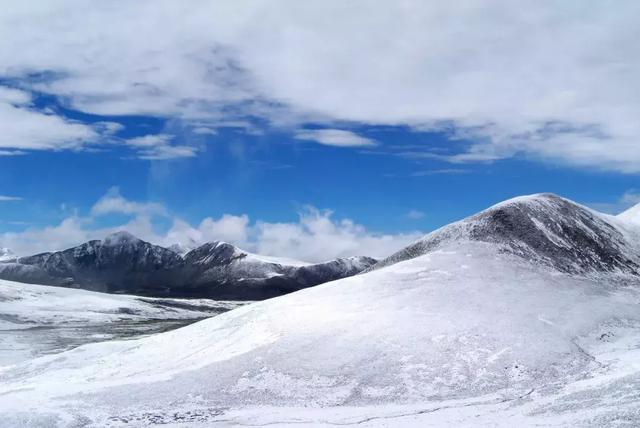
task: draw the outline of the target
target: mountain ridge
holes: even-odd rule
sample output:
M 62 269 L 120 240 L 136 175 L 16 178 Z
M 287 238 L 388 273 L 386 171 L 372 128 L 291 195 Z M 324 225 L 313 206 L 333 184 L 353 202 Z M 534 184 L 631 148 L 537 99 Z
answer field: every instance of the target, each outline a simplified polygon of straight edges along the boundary
M 614 225 L 615 217 L 608 216 L 551 193 L 540 193 L 510 199 L 492 206 L 476 214 L 445 226 L 432 232 L 405 248 L 380 261 L 368 270 L 377 269 L 426 254 L 448 243 L 472 241 L 491 242 L 499 245 L 503 251 L 547 265 L 551 265 L 565 273 L 589 274 L 600 270 L 625 272 L 636 275 L 640 274 L 640 245 L 633 245 L 634 239 L 640 244 L 640 230 L 623 229 Z M 635 236 L 630 240 L 623 235 L 631 233 Z
M 324 263 L 311 264 L 255 255 L 225 242 L 212 241 L 180 255 L 180 247 L 166 248 L 146 242 L 124 231 L 106 236 L 104 240 L 93 240 L 62 251 L 42 253 L 0 263 L 0 279 L 30 283 L 81 288 L 93 291 L 133 294 L 161 297 L 192 297 L 237 300 L 251 300 L 272 297 L 354 274 L 373 264 L 376 260 L 365 257 L 332 260 Z

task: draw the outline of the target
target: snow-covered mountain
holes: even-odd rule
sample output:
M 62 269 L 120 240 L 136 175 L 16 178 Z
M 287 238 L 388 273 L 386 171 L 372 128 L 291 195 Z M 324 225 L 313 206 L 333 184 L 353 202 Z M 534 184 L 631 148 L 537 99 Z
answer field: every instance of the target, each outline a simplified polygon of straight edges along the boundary
M 443 247 L 454 245 L 463 245 L 470 241 L 494 244 L 499 251 L 519 256 L 535 263 L 551 267 L 563 273 L 576 274 L 607 274 L 614 273 L 638 275 L 640 271 L 640 242 L 624 224 L 627 220 L 625 215 L 620 216 L 621 222 L 610 216 L 604 215 L 552 194 L 538 194 L 513 199 L 496 205 L 478 214 L 439 229 L 404 249 L 379 262 L 372 269 L 383 267 L 423 255 Z
M 326 282 L 354 275 L 375 264 L 377 260 L 366 257 L 343 258 L 316 264 L 310 264 L 292 260 L 261 256 L 246 252 L 230 244 L 223 242 L 214 242 L 205 244 L 186 254 L 184 258 L 187 267 L 186 274 L 189 278 L 189 292 L 199 296 L 215 284 L 217 298 L 239 299 L 237 289 L 242 288 L 242 299 L 259 300 L 280 295 Z
M 140 340 L 87 345 L 58 355 L 43 357 L 0 370 L 0 417 L 12 426 L 101 426 L 170 424 L 203 428 L 217 423 L 230 425 L 317 426 L 583 426 L 640 425 L 640 366 L 640 276 L 638 271 L 640 228 L 623 219 L 600 214 L 554 195 L 536 195 L 507 201 L 477 215 L 434 232 L 367 272 L 234 310 L 186 327 Z
M 174 280 L 174 271 L 185 263 L 183 259 L 172 251 L 143 241 L 126 232 L 119 232 L 108 236 L 102 241 L 98 240 L 90 241 L 79 246 L 59 252 L 45 253 L 27 257 L 21 257 L 12 262 L 0 263 L 0 278 L 20 282 L 81 288 L 96 291 L 138 294 L 149 294 L 146 290 L 167 290 Z
M 183 257 L 184 256 L 189 252 L 198 247 L 197 245 L 188 245 L 176 243 L 166 248 L 168 249 L 179 255 Z
M 325 282 L 356 274 L 376 263 L 374 259 L 363 257 L 341 259 L 319 264 L 307 264 L 301 262 L 255 255 L 223 242 L 208 243 L 185 253 L 185 247 L 164 248 L 141 240 L 126 232 L 119 232 L 108 236 L 103 241 L 95 240 L 67 250 L 24 257 L 0 263 L 0 278 L 13 281 L 80 288 L 95 291 L 153 296 L 255 300 L 273 297 Z
M 636 205 L 630 208 L 622 213 L 618 215 L 618 218 L 624 221 L 636 224 L 636 225 L 640 226 L 640 204 L 636 204 Z

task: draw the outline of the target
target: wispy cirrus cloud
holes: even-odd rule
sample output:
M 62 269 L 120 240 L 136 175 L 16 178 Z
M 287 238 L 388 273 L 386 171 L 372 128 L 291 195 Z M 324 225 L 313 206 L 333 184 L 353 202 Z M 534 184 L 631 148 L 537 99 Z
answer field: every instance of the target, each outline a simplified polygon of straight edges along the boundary
M 472 171 L 468 169 L 454 168 L 443 168 L 441 169 L 437 169 L 421 170 L 412 172 L 411 175 L 413 177 L 418 177 L 438 175 L 462 175 L 471 173 Z
M 23 200 L 23 198 L 15 196 L 1 195 L 0 196 L 0 202 L 15 201 L 19 201 Z
M 181 145 L 175 145 L 171 144 L 175 137 L 168 134 L 152 134 L 125 140 L 125 144 L 134 149 L 138 158 L 149 160 L 163 160 L 194 157 L 197 153 L 197 148 L 191 146 Z
M 311 141 L 319 144 L 338 147 L 353 147 L 374 146 L 378 144 L 373 140 L 359 135 L 351 131 L 336 129 L 315 129 L 313 130 L 304 130 L 296 132 L 294 137 L 299 140 Z
M 406 213 L 405 217 L 408 219 L 413 220 L 417 220 L 421 219 L 425 217 L 425 213 L 419 210 L 413 209 L 411 209 Z

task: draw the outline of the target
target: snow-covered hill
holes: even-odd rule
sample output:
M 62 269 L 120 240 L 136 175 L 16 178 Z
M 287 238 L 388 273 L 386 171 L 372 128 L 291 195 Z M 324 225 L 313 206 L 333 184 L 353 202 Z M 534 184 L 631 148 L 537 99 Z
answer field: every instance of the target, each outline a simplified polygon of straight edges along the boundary
M 231 244 L 220 242 L 208 243 L 189 251 L 185 247 L 175 246 L 165 248 L 143 241 L 126 232 L 118 232 L 107 237 L 102 241 L 92 241 L 64 251 L 34 255 L 0 263 L 0 278 L 20 282 L 84 288 L 89 290 L 113 293 L 125 293 L 150 296 L 255 300 L 273 297 L 325 282 L 356 274 L 373 265 L 377 260 L 365 257 L 341 259 L 319 264 L 309 264 L 297 261 L 256 255 L 239 249 Z
M 632 223 L 636 225 L 640 226 L 640 204 L 638 204 L 618 215 L 618 218 L 626 222 Z
M 116 322 L 124 320 L 133 321 L 140 321 L 158 319 L 192 319 L 203 318 L 213 314 L 225 312 L 241 305 L 241 302 L 225 301 L 217 301 L 205 299 L 173 299 L 151 298 L 127 295 L 112 295 L 82 290 L 12 282 L 0 279 L 0 329 L 63 324 L 74 323 Z
M 185 325 L 197 320 L 217 315 L 242 305 L 241 302 L 225 302 L 203 299 L 166 299 L 148 298 L 126 295 L 112 295 L 82 290 L 20 283 L 0 280 L 0 365 L 25 360 L 30 357 L 69 349 L 82 344 L 124 337 L 132 337 L 159 332 Z
M 371 269 L 375 269 L 422 255 L 446 246 L 463 244 L 469 241 L 492 243 L 502 252 L 513 254 L 539 264 L 548 266 L 565 273 L 582 274 L 609 274 L 614 273 L 638 275 L 640 271 L 640 236 L 637 229 L 621 215 L 619 222 L 613 217 L 598 213 L 566 199 L 550 194 L 537 194 L 513 199 L 496 205 L 478 214 L 439 229 L 406 248 L 381 261 Z
M 335 425 L 380 426 L 609 426 L 616 424 L 640 425 L 640 366 L 640 277 L 637 270 L 639 228 L 624 220 L 596 213 L 553 195 L 537 195 L 505 202 L 482 213 L 433 233 L 372 271 L 240 308 L 177 330 L 134 341 L 102 343 L 0 369 L 0 417 L 16 426 L 111 426 L 167 424 L 180 427 L 223 425 L 326 426 Z

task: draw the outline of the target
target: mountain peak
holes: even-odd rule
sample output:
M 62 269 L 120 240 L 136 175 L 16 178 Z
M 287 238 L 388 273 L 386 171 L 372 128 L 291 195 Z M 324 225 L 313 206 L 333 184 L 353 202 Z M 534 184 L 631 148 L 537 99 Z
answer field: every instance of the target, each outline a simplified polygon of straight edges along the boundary
M 553 203 L 562 202 L 571 202 L 566 199 L 552 193 L 537 193 L 535 194 L 519 196 L 503 201 L 492 206 L 485 211 L 496 209 L 512 205 L 536 205 Z
M 170 245 L 167 249 L 183 257 L 191 251 L 197 247 L 198 246 L 194 244 L 196 243 L 184 244 L 180 243 L 177 243 Z
M 107 235 L 103 241 L 103 245 L 112 246 L 122 245 L 127 244 L 136 244 L 143 241 L 126 231 L 119 231 L 108 235 Z
M 483 242 L 496 246 L 500 251 L 510 253 L 549 266 L 566 273 L 588 273 L 610 271 L 630 272 L 636 275 L 640 273 L 640 259 L 630 251 L 622 233 L 603 216 L 569 200 L 549 193 L 544 193 L 514 198 L 495 205 L 477 214 L 432 232 L 413 244 L 377 264 L 378 268 L 420 256 L 444 247 L 458 246 L 463 242 Z

